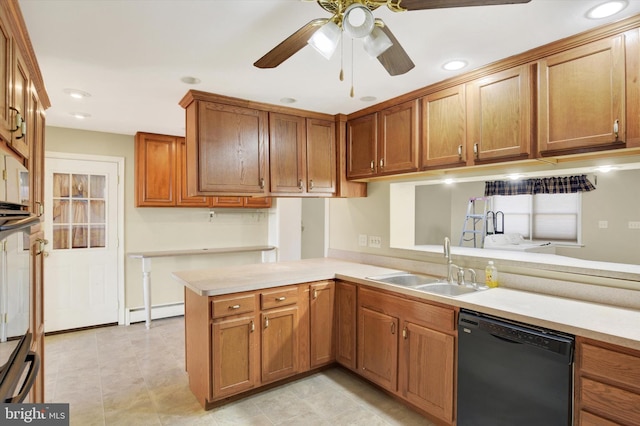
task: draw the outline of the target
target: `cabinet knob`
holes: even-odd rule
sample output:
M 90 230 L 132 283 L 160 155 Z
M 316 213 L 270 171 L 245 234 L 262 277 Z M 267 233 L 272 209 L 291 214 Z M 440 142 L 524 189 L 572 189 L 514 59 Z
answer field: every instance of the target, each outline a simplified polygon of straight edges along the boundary
M 478 143 L 474 143 L 473 147 L 473 151 L 475 158 L 479 158 L 479 150 Z
M 459 160 L 462 160 L 462 145 L 458 145 L 458 154 Z
M 279 302 L 287 300 L 286 299 L 286 297 L 284 296 L 280 296 L 282 297 L 277 297 L 275 300 Z
M 312 190 L 314 187 L 313 180 L 310 180 L 309 183 L 309 188 Z
M 375 162 L 372 160 L 370 164 L 370 168 L 373 173 L 375 170 Z
M 614 122 L 613 126 L 613 130 L 616 141 L 618 139 L 619 127 L 619 120 L 616 119 Z
M 265 182 L 264 178 L 260 178 L 259 183 L 260 189 L 264 189 L 265 187 Z
M 384 168 L 384 160 L 382 157 L 379 162 L 380 167 L 381 169 Z
M 255 325 L 253 320 L 251 320 L 250 325 L 250 332 L 254 332 L 255 330 Z
M 302 179 L 299 179 L 298 184 L 298 189 L 302 190 L 303 188 L 303 183 Z
M 317 297 L 317 289 L 314 289 L 313 292 L 313 299 L 316 299 Z
M 395 334 L 396 330 L 396 327 L 394 322 L 392 322 L 391 325 L 391 334 Z
M 240 308 L 240 305 L 238 304 L 230 306 L 229 305 L 229 309 L 232 310 L 236 310 Z
M 265 317 L 264 327 L 265 329 L 268 328 L 269 324 L 269 320 L 268 317 Z
M 406 326 L 405 328 L 404 326 L 402 333 L 403 338 L 406 339 L 407 339 L 408 335 Z

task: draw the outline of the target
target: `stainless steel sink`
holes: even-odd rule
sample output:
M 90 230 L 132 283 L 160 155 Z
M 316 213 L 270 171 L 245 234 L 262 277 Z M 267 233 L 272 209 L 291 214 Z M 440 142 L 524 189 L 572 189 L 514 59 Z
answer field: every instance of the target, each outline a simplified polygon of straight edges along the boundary
M 418 274 L 407 272 L 397 272 L 388 274 L 366 277 L 367 279 L 380 282 L 402 286 L 429 293 L 453 297 L 478 291 L 481 288 L 473 287 L 469 287 L 447 282 L 446 278 L 439 278 L 426 275 Z
M 397 272 L 399 273 L 384 274 L 384 275 L 365 277 L 368 279 L 385 283 L 415 288 L 415 287 L 424 285 L 437 283 L 441 281 L 439 278 L 406 272 Z
M 475 292 L 479 290 L 479 289 L 472 287 L 468 287 L 455 284 L 451 284 L 444 282 L 446 283 L 440 283 L 421 285 L 413 288 L 418 290 L 430 293 L 447 296 L 451 296 L 453 297 Z

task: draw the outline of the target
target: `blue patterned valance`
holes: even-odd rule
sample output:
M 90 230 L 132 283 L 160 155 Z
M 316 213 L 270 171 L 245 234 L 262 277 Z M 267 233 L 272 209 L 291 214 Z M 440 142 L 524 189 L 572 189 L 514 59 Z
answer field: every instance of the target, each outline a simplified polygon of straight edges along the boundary
M 485 184 L 485 196 L 502 195 L 542 194 L 554 194 L 584 192 L 595 190 L 595 186 L 587 179 L 586 175 L 578 176 L 551 177 L 543 178 L 536 178 L 520 180 L 498 181 L 487 181 Z

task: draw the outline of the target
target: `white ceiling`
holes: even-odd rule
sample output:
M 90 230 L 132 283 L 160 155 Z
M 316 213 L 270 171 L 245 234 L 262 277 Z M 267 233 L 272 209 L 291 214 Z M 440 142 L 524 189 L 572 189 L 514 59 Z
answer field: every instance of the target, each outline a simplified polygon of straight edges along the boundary
M 440 9 L 395 13 L 382 6 L 373 14 L 383 19 L 417 66 L 405 75 L 390 77 L 377 60 L 368 58 L 358 40 L 354 42 L 354 98 L 349 97 L 351 78 L 351 42 L 345 43 L 345 81 L 339 81 L 340 48 L 329 62 L 308 46 L 276 68 L 268 70 L 255 68 L 252 64 L 276 45 L 312 19 L 330 16 L 313 1 L 285 0 L 19 0 L 52 105 L 47 112 L 47 125 L 125 134 L 141 131 L 177 135 L 184 135 L 184 110 L 177 104 L 188 90 L 193 89 L 279 105 L 282 97 L 296 98 L 293 107 L 334 114 L 355 112 L 373 104 L 359 99 L 365 96 L 374 96 L 380 102 L 455 75 L 440 68 L 445 61 L 455 58 L 465 58 L 470 64 L 463 72 L 585 30 L 640 13 L 640 0 L 629 0 L 629 6 L 617 15 L 600 21 L 585 19 L 585 12 L 605 0 L 533 0 L 527 4 Z M 63 92 L 67 87 L 90 92 L 91 97 L 79 101 L 72 99 Z M 184 75 L 202 79 L 200 84 L 191 86 L 179 81 Z M 74 118 L 72 112 L 86 112 L 92 116 L 81 121 Z

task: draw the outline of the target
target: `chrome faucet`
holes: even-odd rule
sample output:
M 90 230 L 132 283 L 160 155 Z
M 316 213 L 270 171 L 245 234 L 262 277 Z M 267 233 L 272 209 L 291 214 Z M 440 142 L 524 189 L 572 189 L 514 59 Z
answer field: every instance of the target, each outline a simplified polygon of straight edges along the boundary
M 453 283 L 454 279 L 453 269 L 459 270 L 462 269 L 453 263 L 451 254 L 450 241 L 449 237 L 445 237 L 444 242 L 444 255 L 447 260 L 447 280 L 449 283 Z

